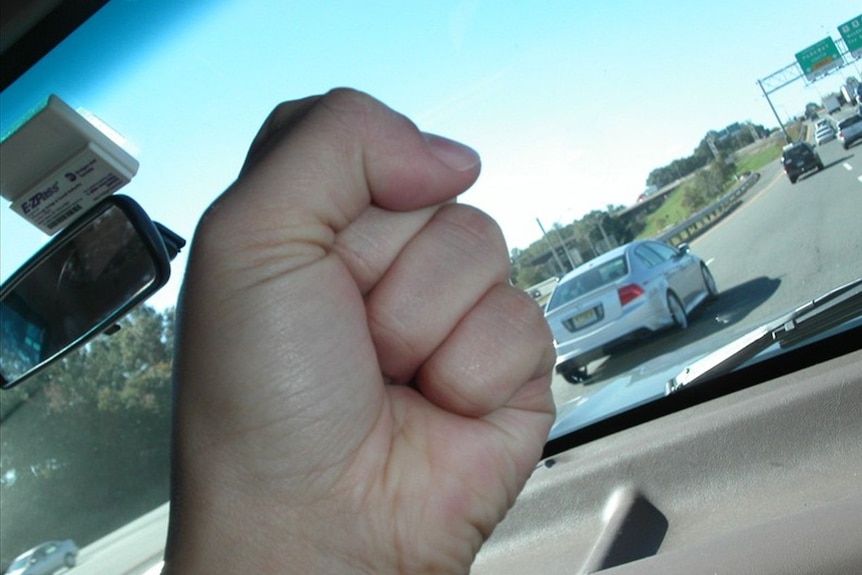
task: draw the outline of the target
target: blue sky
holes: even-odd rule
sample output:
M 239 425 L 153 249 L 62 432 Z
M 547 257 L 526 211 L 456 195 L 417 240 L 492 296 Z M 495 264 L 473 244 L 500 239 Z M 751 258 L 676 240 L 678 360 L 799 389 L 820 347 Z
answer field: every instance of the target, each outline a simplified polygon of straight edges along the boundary
M 755 81 L 791 63 L 795 53 L 827 36 L 838 38 L 837 26 L 859 14 L 847 2 L 737 1 L 705 3 L 665 0 L 630 2 L 443 0 L 432 2 L 304 2 L 249 0 L 196 0 L 179 9 L 166 0 L 115 0 L 65 46 L 4 93 L 0 102 L 0 131 L 5 131 L 19 116 L 51 91 L 96 115 L 126 138 L 128 148 L 141 163 L 139 174 L 122 192 L 135 197 L 153 217 L 189 238 L 204 207 L 234 179 L 253 134 L 277 102 L 322 92 L 334 86 L 351 86 L 367 91 L 415 120 L 421 129 L 465 141 L 483 155 L 483 176 L 461 201 L 480 207 L 499 220 L 510 246 L 523 248 L 541 237 L 536 221 L 569 223 L 590 209 L 633 202 L 652 169 L 691 152 L 708 130 L 747 120 L 773 127 L 777 124 Z M 5 207 L 0 212 L 2 247 L 0 270 L 4 279 L 47 238 Z M 775 106 L 782 117 L 800 113 L 805 103 L 837 89 L 845 74 L 860 76 L 859 62 L 810 87 L 800 80 L 774 95 Z M 184 263 L 182 256 L 174 265 L 175 279 L 154 301 L 159 307 L 173 303 Z

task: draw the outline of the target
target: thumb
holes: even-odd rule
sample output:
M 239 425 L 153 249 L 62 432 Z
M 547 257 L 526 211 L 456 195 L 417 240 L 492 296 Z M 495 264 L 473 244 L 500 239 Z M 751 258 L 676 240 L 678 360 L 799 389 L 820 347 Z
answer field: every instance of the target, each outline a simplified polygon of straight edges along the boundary
M 480 157 L 471 148 L 443 137 L 421 133 L 409 119 L 362 92 L 338 88 L 327 94 L 281 104 L 271 113 L 254 140 L 237 182 L 210 207 L 199 228 L 219 230 L 212 253 L 218 254 L 217 266 L 241 265 L 242 269 L 228 269 L 231 278 L 255 283 L 267 279 L 259 274 L 285 273 L 319 259 L 332 249 L 335 237 L 371 205 L 397 212 L 415 210 L 449 201 L 474 183 L 480 172 Z M 274 269 L 248 269 L 263 261 L 279 263 Z
M 347 89 L 336 89 L 324 95 L 281 104 L 268 117 L 252 144 L 241 175 L 259 169 L 270 176 L 272 170 L 287 173 L 289 167 L 302 166 L 302 170 L 339 178 L 344 187 L 330 189 L 331 194 L 316 198 L 328 204 L 326 208 L 344 208 L 349 221 L 353 219 L 358 201 L 360 209 L 370 202 L 387 209 L 399 211 L 416 209 L 449 200 L 472 184 L 478 176 L 480 163 L 479 155 L 467 146 L 432 134 L 421 133 L 409 119 L 363 93 Z M 298 199 L 297 188 L 288 193 Z

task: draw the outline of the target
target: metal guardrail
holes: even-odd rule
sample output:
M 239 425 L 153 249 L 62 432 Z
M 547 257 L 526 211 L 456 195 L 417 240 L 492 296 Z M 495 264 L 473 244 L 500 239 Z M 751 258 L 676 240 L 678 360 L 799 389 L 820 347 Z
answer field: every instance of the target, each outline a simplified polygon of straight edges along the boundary
M 689 241 L 715 223 L 733 208 L 737 206 L 740 197 L 748 191 L 760 178 L 760 174 L 756 172 L 748 175 L 742 183 L 709 206 L 701 210 L 684 221 L 676 225 L 661 231 L 653 238 L 676 245 L 685 241 Z
M 666 228 L 651 238 L 677 245 L 685 241 L 689 241 L 710 227 L 740 203 L 740 197 L 748 191 L 760 178 L 760 174 L 755 172 L 748 175 L 738 186 L 718 200 L 695 214 L 679 224 Z M 540 305 L 544 306 L 549 298 L 553 289 L 548 289 L 556 285 L 559 278 L 553 277 L 526 289 Z

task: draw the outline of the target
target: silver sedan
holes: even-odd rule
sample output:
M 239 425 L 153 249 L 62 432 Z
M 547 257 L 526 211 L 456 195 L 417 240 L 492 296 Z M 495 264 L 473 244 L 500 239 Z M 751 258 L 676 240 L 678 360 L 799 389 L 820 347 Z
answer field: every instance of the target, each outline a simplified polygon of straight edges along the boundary
M 75 566 L 79 549 L 73 540 L 50 541 L 40 544 L 17 557 L 6 571 L 6 575 L 51 575 L 64 566 L 69 569 Z
M 553 332 L 557 355 L 557 371 L 570 383 L 582 381 L 588 377 L 586 364 L 607 354 L 609 349 L 627 341 L 673 326 L 684 330 L 688 325 L 688 315 L 701 303 L 718 295 L 716 283 L 705 262 L 691 252 L 685 243 L 678 248 L 656 241 L 642 240 L 630 243 L 610 251 L 579 267 L 562 278 L 556 286 L 546 307 L 545 316 Z
M 815 134 L 815 141 L 818 146 L 823 144 L 836 138 L 836 134 L 834 129 L 830 124 L 826 124 L 821 127 L 817 127 Z

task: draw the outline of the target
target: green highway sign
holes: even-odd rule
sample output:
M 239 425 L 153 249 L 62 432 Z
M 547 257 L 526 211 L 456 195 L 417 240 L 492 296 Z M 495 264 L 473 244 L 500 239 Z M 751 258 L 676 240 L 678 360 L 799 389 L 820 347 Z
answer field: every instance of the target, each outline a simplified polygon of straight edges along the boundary
M 795 56 L 807 80 L 813 82 L 816 78 L 824 75 L 834 69 L 839 68 L 843 65 L 843 61 L 835 44 L 831 37 L 828 37 L 797 53 Z
M 838 31 L 845 43 L 850 54 L 856 59 L 862 58 L 862 15 L 861 15 L 839 26 Z

